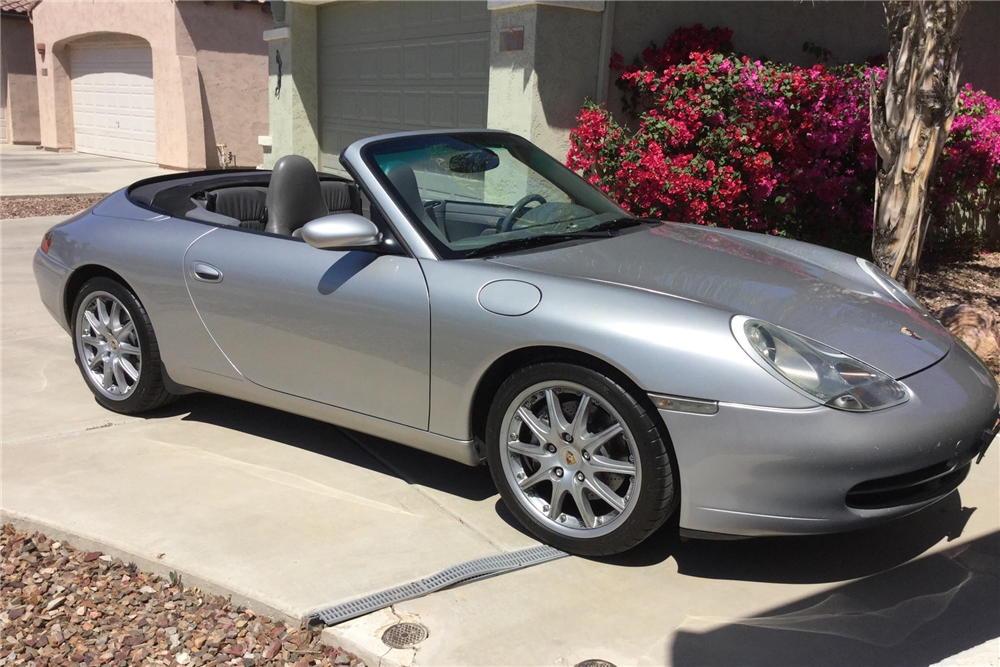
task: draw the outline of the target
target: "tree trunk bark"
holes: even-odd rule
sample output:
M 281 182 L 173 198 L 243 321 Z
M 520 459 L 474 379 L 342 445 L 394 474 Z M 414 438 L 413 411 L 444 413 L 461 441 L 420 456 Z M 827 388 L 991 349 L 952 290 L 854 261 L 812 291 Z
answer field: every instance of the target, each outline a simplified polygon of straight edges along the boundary
M 885 5 L 890 42 L 885 80 L 879 85 L 872 77 L 870 101 L 871 134 L 880 160 L 877 178 L 872 252 L 875 263 L 911 291 L 916 287 L 920 257 L 929 224 L 926 202 L 935 165 L 942 150 L 955 115 L 958 90 L 958 27 L 967 5 L 964 1 L 934 0 L 892 0 Z

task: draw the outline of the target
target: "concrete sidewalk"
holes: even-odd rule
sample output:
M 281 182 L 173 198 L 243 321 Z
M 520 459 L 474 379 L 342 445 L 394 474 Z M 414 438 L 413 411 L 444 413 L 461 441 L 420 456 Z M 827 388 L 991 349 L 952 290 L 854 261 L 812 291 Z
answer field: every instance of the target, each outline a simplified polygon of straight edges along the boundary
M 466 560 L 537 544 L 522 533 L 500 502 L 485 468 L 470 468 L 383 441 L 239 401 L 204 395 L 190 396 L 147 418 L 122 417 L 97 406 L 73 362 L 71 342 L 39 303 L 29 263 L 44 230 L 59 219 L 6 220 L 0 225 L 2 310 L 2 435 L 2 508 L 4 516 L 88 548 L 99 548 L 158 572 L 179 571 L 187 584 L 229 594 L 259 611 L 299 619 L 314 609 L 422 578 Z M 957 493 L 917 515 L 874 529 L 830 537 L 682 543 L 668 527 L 629 554 L 607 560 L 567 558 L 405 602 L 325 631 L 329 641 L 360 654 L 372 665 L 572 665 L 595 657 L 619 665 L 913 665 L 939 662 L 1000 636 L 1000 469 L 997 443 Z M 429 628 L 429 637 L 414 651 L 389 650 L 378 638 L 386 625 L 411 616 Z
M 8 197 L 19 196 L 93 194 L 110 193 L 141 179 L 177 172 L 146 163 L 79 153 L 59 153 L 46 151 L 34 146 L 2 144 L 0 148 L 0 196 Z

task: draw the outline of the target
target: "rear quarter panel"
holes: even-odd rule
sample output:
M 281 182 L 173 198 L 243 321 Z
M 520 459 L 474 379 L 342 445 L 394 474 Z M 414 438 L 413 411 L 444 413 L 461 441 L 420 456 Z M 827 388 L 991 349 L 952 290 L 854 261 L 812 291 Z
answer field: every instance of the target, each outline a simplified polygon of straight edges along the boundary
M 146 310 L 156 334 L 161 356 L 171 378 L 179 383 L 197 385 L 197 373 L 208 372 L 235 378 L 239 377 L 210 337 L 194 309 L 183 279 L 183 258 L 186 250 L 198 237 L 214 231 L 215 227 L 158 214 L 133 205 L 120 190 L 103 201 L 89 214 L 53 227 L 50 254 L 54 259 L 75 271 L 94 265 L 109 269 L 123 278 L 134 292 Z M 74 293 L 65 296 L 71 308 Z

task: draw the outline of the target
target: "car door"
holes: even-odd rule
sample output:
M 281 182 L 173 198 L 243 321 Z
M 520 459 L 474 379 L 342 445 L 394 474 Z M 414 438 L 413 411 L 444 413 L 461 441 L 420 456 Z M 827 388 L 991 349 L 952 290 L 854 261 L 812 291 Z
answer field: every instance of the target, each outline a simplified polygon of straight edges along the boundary
M 189 247 L 184 258 L 185 279 L 192 299 L 205 326 L 228 359 L 245 378 L 263 387 L 422 429 L 428 427 L 430 314 L 426 282 L 416 258 L 358 250 L 344 251 L 316 249 L 301 240 L 220 227 L 202 236 Z

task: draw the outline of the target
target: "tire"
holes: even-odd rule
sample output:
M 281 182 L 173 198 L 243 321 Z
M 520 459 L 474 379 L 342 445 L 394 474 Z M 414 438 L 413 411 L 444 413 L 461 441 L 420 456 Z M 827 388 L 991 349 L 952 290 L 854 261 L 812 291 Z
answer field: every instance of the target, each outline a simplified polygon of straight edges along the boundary
M 668 434 L 640 391 L 626 389 L 627 380 L 569 363 L 545 362 L 521 368 L 503 383 L 496 394 L 487 421 L 487 455 L 491 474 L 506 506 L 532 535 L 557 548 L 580 556 L 604 556 L 627 551 L 649 537 L 670 517 L 679 500 L 673 454 Z M 554 427 L 549 415 L 553 404 L 563 417 Z M 582 418 L 578 419 L 580 405 L 586 406 Z
M 100 404 L 110 410 L 124 414 L 137 414 L 167 405 L 174 397 L 165 387 L 157 340 L 147 313 L 131 290 L 115 280 L 103 276 L 89 279 L 81 288 L 73 305 L 73 334 L 75 358 L 86 383 Z

